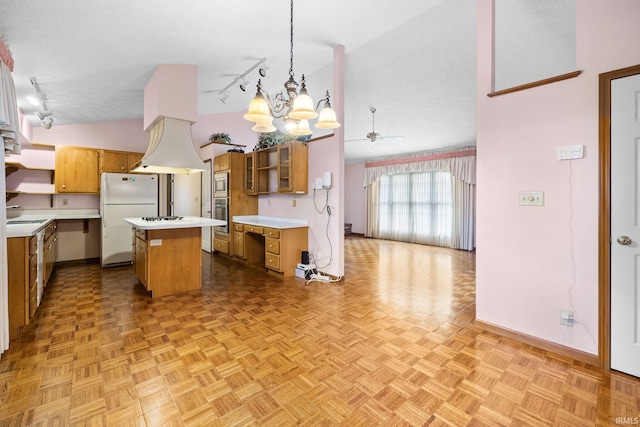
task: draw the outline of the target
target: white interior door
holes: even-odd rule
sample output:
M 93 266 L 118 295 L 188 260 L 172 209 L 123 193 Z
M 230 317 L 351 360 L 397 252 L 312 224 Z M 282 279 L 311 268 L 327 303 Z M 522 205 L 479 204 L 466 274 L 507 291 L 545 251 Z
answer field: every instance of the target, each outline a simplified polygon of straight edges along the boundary
M 173 204 L 174 211 L 173 215 L 182 216 L 200 216 L 201 204 L 201 176 L 200 172 L 195 174 L 175 174 L 173 178 Z
M 211 161 L 207 161 L 205 170 L 201 175 L 202 182 L 201 186 L 202 192 L 201 199 L 202 203 L 201 210 L 201 216 L 205 218 L 212 218 L 211 191 L 212 176 L 211 173 Z M 211 253 L 212 249 L 212 227 L 203 227 L 202 232 L 202 250 Z
M 640 74 L 611 81 L 611 87 L 611 277 L 611 368 L 640 378 Z

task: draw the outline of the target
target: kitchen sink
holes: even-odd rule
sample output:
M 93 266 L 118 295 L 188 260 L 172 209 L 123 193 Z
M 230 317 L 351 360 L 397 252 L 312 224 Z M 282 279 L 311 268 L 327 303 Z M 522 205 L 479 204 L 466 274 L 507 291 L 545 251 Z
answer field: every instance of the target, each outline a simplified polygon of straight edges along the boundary
M 9 220 L 8 219 L 7 224 L 11 225 L 12 224 L 35 224 L 44 222 L 47 219 L 40 219 L 22 220 L 16 219 L 14 220 Z

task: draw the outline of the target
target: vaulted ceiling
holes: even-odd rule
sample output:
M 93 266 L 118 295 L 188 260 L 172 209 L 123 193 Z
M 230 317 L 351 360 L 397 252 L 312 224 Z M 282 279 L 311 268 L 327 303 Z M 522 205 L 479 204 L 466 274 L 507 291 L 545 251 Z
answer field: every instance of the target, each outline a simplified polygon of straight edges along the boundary
M 257 69 L 247 75 L 248 87 L 245 93 L 235 85 L 228 90 L 228 99 L 223 103 L 219 91 L 264 57 L 268 68 L 263 84 L 270 93 L 277 92 L 288 77 L 290 42 L 290 3 L 285 0 L 262 1 L 110 0 L 99 2 L 80 0 L 4 0 L 0 20 L 0 30 L 15 59 L 14 77 L 20 109 L 29 116 L 33 127 L 41 124 L 32 113 L 38 109 L 25 101 L 32 92 L 29 76 L 36 79 L 54 119 L 54 126 L 138 118 L 143 116 L 143 90 L 157 64 L 172 63 L 198 64 L 199 114 L 244 111 L 255 92 Z M 299 0 L 294 4 L 294 71 L 297 80 L 305 73 L 310 94 L 316 101 L 331 87 L 333 51 L 335 45 L 345 45 L 345 157 L 348 162 L 475 144 L 476 74 L 476 2 L 467 0 L 331 0 L 319 1 Z M 376 108 L 375 130 L 382 135 L 401 136 L 405 138 L 371 142 L 350 140 L 366 138 L 372 127 L 371 106 Z

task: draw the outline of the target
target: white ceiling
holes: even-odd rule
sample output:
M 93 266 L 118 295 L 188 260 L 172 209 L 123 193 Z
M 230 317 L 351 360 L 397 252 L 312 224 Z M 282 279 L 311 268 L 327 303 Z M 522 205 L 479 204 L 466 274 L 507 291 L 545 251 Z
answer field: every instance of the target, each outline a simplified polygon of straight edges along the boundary
M 255 92 L 257 70 L 248 75 L 249 88 L 245 93 L 236 87 L 230 88 L 227 102 L 222 104 L 218 91 L 265 56 L 269 70 L 262 83 L 270 93 L 277 92 L 288 77 L 289 59 L 289 2 L 249 0 L 224 1 L 152 0 L 3 0 L 0 31 L 15 57 L 14 77 L 19 107 L 29 117 L 33 126 L 41 124 L 32 114 L 37 109 L 26 102 L 26 96 L 33 93 L 28 77 L 35 77 L 42 92 L 47 95 L 47 108 L 53 112 L 54 126 L 138 118 L 143 117 L 143 90 L 157 64 L 173 63 L 198 64 L 199 114 L 244 111 Z M 339 44 L 345 45 L 345 140 L 364 138 L 371 129 L 370 107 L 377 108 L 375 130 L 383 135 L 403 135 L 404 139 L 378 142 L 374 147 L 369 141 L 345 142 L 345 159 L 350 163 L 395 155 L 475 144 L 476 78 L 476 2 L 468 0 L 327 0 L 321 1 L 297 0 L 294 12 L 294 69 L 297 81 L 305 73 L 310 94 L 317 100 L 331 87 L 333 47 Z

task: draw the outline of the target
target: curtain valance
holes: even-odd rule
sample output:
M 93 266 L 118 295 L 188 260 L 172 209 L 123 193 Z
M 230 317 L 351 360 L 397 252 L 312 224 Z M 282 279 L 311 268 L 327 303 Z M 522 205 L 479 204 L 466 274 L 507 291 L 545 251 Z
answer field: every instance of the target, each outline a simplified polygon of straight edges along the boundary
M 469 147 L 464 149 L 419 155 L 415 156 L 365 163 L 364 188 L 372 183 L 378 181 L 382 175 L 390 175 L 402 173 L 410 173 L 430 171 L 436 170 L 448 172 L 458 179 L 469 184 L 476 184 L 476 155 L 475 147 Z
M 8 67 L 9 71 L 13 71 L 14 66 L 14 62 L 11 53 L 2 38 L 0 38 L 0 60 Z

